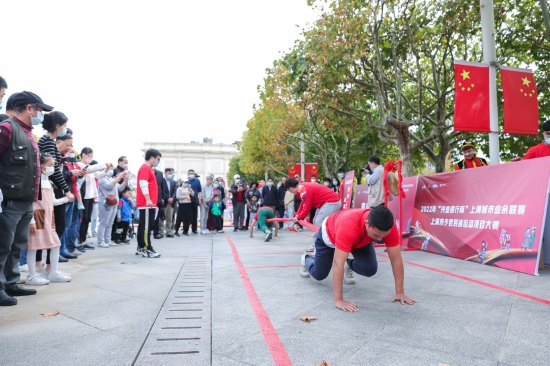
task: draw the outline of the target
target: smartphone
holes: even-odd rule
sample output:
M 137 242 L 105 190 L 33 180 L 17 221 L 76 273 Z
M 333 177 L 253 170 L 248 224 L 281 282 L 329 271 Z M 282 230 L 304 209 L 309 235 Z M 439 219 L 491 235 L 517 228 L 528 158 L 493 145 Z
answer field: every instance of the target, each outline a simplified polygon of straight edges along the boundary
M 87 165 L 82 169 L 85 170 L 89 167 L 89 164 Z

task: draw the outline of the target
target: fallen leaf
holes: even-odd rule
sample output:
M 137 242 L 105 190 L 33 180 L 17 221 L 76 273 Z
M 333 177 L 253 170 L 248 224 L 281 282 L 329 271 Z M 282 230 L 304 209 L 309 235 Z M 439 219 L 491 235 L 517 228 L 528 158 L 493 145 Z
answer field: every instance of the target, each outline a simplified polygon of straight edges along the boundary
M 40 314 L 44 317 L 46 317 L 55 316 L 59 314 L 59 312 L 47 312 Z
M 302 316 L 304 317 L 300 317 L 300 320 L 304 322 L 310 322 L 318 318 L 315 316 Z
M 299 293 L 294 294 L 297 296 L 301 296 L 301 294 Z
M 322 362 L 317 365 L 318 366 L 331 366 L 325 361 Z

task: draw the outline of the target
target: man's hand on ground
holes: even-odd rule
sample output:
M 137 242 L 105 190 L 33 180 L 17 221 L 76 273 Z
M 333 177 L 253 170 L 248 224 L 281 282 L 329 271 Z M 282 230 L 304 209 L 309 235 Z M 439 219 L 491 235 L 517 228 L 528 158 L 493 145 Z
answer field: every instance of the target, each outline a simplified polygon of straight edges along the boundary
M 339 300 L 335 302 L 335 306 L 339 309 L 340 309 L 346 312 L 356 312 L 359 310 L 355 303 L 350 302 L 343 300 Z
M 403 306 L 406 303 L 410 305 L 412 305 L 417 302 L 417 301 L 407 296 L 403 293 L 398 293 L 400 294 L 397 294 L 393 297 L 392 302 L 399 301 L 400 301 Z

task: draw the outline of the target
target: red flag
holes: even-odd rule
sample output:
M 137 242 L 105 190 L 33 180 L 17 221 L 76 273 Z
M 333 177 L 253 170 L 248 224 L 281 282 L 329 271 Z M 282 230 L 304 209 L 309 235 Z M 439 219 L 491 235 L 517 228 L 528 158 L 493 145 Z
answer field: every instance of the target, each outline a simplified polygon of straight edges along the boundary
M 527 69 L 520 69 L 501 66 L 500 69 L 502 81 L 504 104 L 504 133 L 519 134 L 538 135 L 539 131 L 539 118 L 538 101 L 536 87 L 532 71 Z
M 489 92 L 489 65 L 455 60 L 454 62 L 455 80 L 455 95 L 454 128 L 455 131 L 483 132 L 490 132 Z
M 316 163 L 306 163 L 306 167 L 305 168 L 306 172 L 305 177 L 305 181 L 309 182 L 310 181 L 312 176 L 315 176 L 317 180 L 321 179 L 322 181 L 322 176 L 321 178 L 319 177 L 318 164 Z
M 290 178 L 294 178 L 295 175 L 299 175 L 301 178 L 301 164 L 297 164 L 288 170 L 288 175 Z

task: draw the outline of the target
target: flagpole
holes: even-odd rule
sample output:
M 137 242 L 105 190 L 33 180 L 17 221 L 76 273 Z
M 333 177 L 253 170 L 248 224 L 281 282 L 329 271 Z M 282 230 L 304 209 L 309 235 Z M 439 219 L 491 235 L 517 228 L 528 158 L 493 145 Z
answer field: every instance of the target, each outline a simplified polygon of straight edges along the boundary
M 480 0 L 483 53 L 483 62 L 489 64 L 489 95 L 490 125 L 489 142 L 490 164 L 495 165 L 500 164 L 500 158 L 498 120 L 497 94 L 496 83 L 496 55 L 494 33 L 494 9 L 492 0 Z

